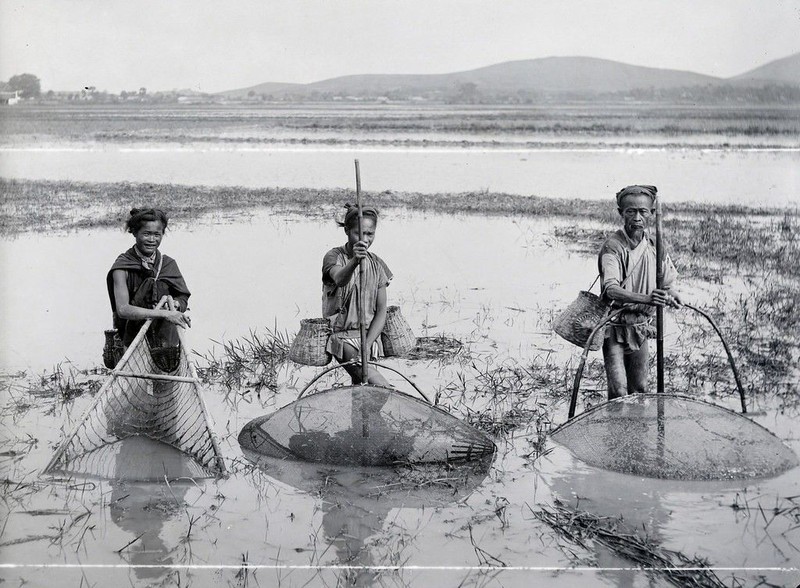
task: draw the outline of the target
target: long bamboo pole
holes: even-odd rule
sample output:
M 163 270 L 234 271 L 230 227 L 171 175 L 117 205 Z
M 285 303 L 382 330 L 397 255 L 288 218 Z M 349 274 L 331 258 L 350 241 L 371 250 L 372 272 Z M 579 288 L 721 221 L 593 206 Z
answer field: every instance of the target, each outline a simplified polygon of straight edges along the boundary
M 665 427 L 666 423 L 663 397 L 664 387 L 664 306 L 657 306 L 656 311 L 657 341 L 657 392 L 658 396 L 657 405 L 657 454 L 659 462 L 663 463 L 664 457 L 666 431 Z M 656 285 L 657 289 L 663 289 L 665 273 L 665 256 L 663 240 L 663 218 L 661 204 L 661 198 L 656 197 Z
M 366 260 L 362 258 L 359 262 L 359 289 L 357 300 L 361 349 L 361 383 L 366 385 L 367 381 L 368 357 L 368 350 L 366 344 L 366 333 L 364 299 L 364 294 L 366 274 L 364 265 Z M 355 159 L 356 186 L 356 196 L 358 215 L 358 227 L 359 241 L 363 241 L 363 214 L 361 200 L 361 185 L 359 159 Z
M 663 228 L 662 220 L 661 198 L 657 197 L 655 202 L 656 208 L 656 289 L 663 289 L 665 273 L 664 261 Z M 664 310 L 663 306 L 657 306 L 656 311 L 657 343 L 657 393 L 664 393 Z

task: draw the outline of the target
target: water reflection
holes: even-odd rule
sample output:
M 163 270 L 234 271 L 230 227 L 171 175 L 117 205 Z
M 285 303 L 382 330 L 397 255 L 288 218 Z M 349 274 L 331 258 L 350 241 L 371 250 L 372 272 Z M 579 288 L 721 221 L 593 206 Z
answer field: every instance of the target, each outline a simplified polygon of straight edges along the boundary
M 109 480 L 111 495 L 108 502 L 111 521 L 128 535 L 132 544 L 120 551 L 120 556 L 130 565 L 151 565 L 166 566 L 176 563 L 173 552 L 161 534 L 170 521 L 186 514 L 184 499 L 192 480 L 206 476 L 203 468 L 187 455 L 163 443 L 142 437 L 131 437 L 97 449 L 68 462 L 62 473 Z M 154 579 L 162 577 L 168 570 L 162 567 L 133 567 L 133 571 L 138 579 Z
M 172 520 L 185 515 L 184 498 L 189 487 L 187 483 L 173 483 L 169 485 L 120 481 L 112 481 L 109 511 L 111 521 L 130 536 L 133 543 L 121 551 L 120 555 L 131 566 L 168 566 L 176 562 L 173 552 L 161 535 L 166 525 Z M 162 577 L 168 570 L 161 567 L 133 567 L 133 571 L 138 579 L 153 579 Z
M 721 507 L 723 498 L 745 491 L 736 481 L 686 481 L 653 479 L 601 470 L 586 465 L 573 458 L 564 448 L 556 447 L 549 462 L 539 462 L 543 472 L 550 473 L 549 484 L 553 500 L 559 501 L 570 510 L 587 513 L 599 517 L 612 519 L 620 534 L 634 535 L 640 540 L 649 540 L 659 547 L 681 552 L 689 558 L 700 557 L 719 556 L 718 547 L 724 543 L 729 553 L 725 559 L 708 561 L 711 566 L 741 565 L 748 560 L 749 550 L 756 546 L 747 544 L 756 538 L 743 536 L 736 542 L 730 534 L 729 507 L 726 514 Z M 619 568 L 639 564 L 593 541 L 597 565 L 602 568 Z M 605 570 L 601 572 L 619 586 L 634 586 L 634 578 L 614 570 Z
M 535 194 L 566 198 L 608 198 L 607 186 L 625 185 L 631 178 L 648 177 L 663 193 L 673 195 L 675 200 L 700 199 L 705 202 L 782 206 L 797 203 L 797 150 L 767 150 L 709 151 L 698 149 L 636 149 L 600 147 L 596 149 L 539 149 L 385 148 L 246 146 L 151 144 L 93 147 L 83 144 L 44 150 L 36 148 L 0 148 L 0 165 L 6 178 L 115 182 L 121 181 L 253 187 L 276 186 L 291 188 L 352 188 L 352 159 L 361 159 L 366 190 L 384 190 L 455 193 L 486 190 L 523 195 Z
M 245 457 L 268 476 L 290 486 L 319 497 L 322 511 L 322 528 L 325 542 L 335 550 L 335 561 L 326 563 L 353 567 L 342 572 L 348 586 L 371 586 L 379 572 L 367 568 L 373 565 L 390 563 L 375 550 L 388 516 L 394 509 L 409 508 L 434 508 L 462 500 L 476 489 L 487 476 L 491 463 L 490 459 L 454 467 L 430 464 L 411 468 L 370 468 L 332 467 L 275 458 L 244 450 Z M 324 558 L 326 549 L 322 547 L 317 557 Z
M 175 480 L 181 478 L 205 478 L 209 475 L 196 461 L 184 453 L 164 443 L 139 436 L 133 436 L 103 446 L 70 460 L 60 471 L 66 474 L 98 478 L 116 481 L 141 482 L 161 482 L 165 480 Z

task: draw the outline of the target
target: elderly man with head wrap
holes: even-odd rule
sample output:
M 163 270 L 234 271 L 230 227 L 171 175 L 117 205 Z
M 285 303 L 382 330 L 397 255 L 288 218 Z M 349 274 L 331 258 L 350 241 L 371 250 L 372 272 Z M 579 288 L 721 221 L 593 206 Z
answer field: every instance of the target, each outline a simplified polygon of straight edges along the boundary
M 656 289 L 656 262 L 655 239 L 647 230 L 654 218 L 657 187 L 645 185 L 631 185 L 616 193 L 616 202 L 623 226 L 605 241 L 598 256 L 598 262 L 603 297 L 617 307 L 624 304 L 626 310 L 607 328 L 603 348 L 603 352 L 608 384 L 609 399 L 632 393 L 642 393 L 647 391 L 648 344 L 647 339 L 656 335 L 653 320 L 656 306 L 678 306 L 681 302 L 679 295 L 670 289 L 677 275 L 674 265 L 668 256 L 664 260 L 664 289 Z

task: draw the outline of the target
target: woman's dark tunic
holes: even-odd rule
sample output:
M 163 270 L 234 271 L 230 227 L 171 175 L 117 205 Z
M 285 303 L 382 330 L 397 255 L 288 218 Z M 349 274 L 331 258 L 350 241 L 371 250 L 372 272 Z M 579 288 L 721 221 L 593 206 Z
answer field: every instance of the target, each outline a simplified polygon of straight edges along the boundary
M 134 246 L 118 257 L 107 274 L 107 288 L 113 315 L 114 325 L 126 347 L 130 345 L 144 321 L 127 320 L 118 316 L 113 283 L 113 271 L 118 270 L 125 270 L 130 304 L 134 306 L 153 309 L 164 295 L 170 295 L 178 302 L 181 310 L 186 310 L 190 293 L 182 275 L 175 260 L 156 251 L 154 262 L 150 265 L 138 255 Z M 154 323 L 154 337 L 150 342 L 155 346 L 173 346 L 178 344 L 176 327 L 164 320 Z

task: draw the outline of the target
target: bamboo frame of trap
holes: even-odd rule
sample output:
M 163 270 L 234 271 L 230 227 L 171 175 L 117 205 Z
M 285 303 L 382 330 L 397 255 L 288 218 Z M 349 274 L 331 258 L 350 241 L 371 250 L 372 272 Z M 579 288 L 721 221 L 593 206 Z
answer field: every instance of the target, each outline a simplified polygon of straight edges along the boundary
M 217 439 L 211 426 L 211 420 L 201 392 L 201 382 L 198 377 L 194 365 L 189 361 L 186 351 L 187 347 L 182 327 L 177 329 L 180 345 L 180 353 L 190 376 L 182 376 L 152 373 L 136 373 L 124 369 L 142 344 L 146 344 L 144 338 L 154 319 L 147 319 L 142 326 L 116 367 L 105 381 L 91 404 L 84 412 L 74 428 L 61 444 L 42 472 L 48 474 L 55 470 L 64 457 L 73 441 L 90 421 L 92 415 L 104 401 L 110 398 L 112 387 L 119 378 L 141 379 L 156 382 L 168 382 L 189 384 L 208 433 L 213 457 L 204 464 L 197 455 L 173 443 L 166 442 L 179 450 L 190 455 L 206 469 L 220 475 L 227 473 Z M 165 295 L 154 309 L 163 309 L 168 300 Z M 144 436 L 165 442 L 156 436 L 151 436 L 144 433 Z M 123 438 L 136 435 L 130 434 Z

